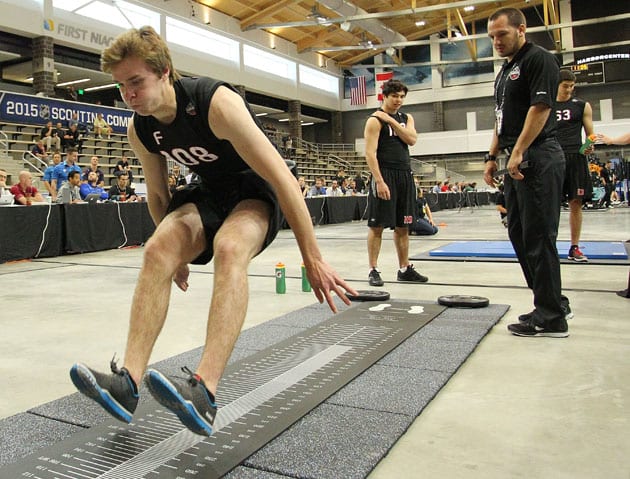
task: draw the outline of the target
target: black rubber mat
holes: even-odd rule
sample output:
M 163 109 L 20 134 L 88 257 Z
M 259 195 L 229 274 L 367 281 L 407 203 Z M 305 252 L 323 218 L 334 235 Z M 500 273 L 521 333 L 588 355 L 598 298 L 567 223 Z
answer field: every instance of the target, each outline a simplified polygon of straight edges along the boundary
M 142 404 L 130 426 L 111 420 L 28 456 L 19 462 L 0 469 L 0 477 L 31 477 L 37 479 L 70 478 L 130 479 L 147 477 L 174 478 L 194 477 L 213 478 L 223 476 L 367 369 L 445 310 L 443 306 L 418 302 L 393 300 L 382 303 L 374 302 L 362 303 L 310 328 L 228 366 L 219 387 L 218 399 L 220 408 L 215 424 L 216 433 L 210 438 L 195 435 L 184 428 L 174 415 L 163 409 L 152 400 Z

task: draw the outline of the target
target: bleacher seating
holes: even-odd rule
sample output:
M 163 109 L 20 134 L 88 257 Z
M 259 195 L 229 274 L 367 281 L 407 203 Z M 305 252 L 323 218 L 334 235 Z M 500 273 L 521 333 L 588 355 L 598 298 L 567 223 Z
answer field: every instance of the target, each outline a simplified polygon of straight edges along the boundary
M 126 154 L 133 173 L 134 183 L 144 182 L 144 178 L 140 164 L 130 147 L 126 135 L 113 133 L 110 140 L 105 137 L 101 139 L 95 138 L 93 134 L 83 139 L 83 146 L 77 164 L 83 169 L 90 165 L 90 156 L 95 155 L 99 157 L 99 164 L 105 175 L 105 187 L 107 188 L 116 181 L 114 172 L 118 161 Z M 24 154 L 31 149 L 40 137 L 41 126 L 4 122 L 0 122 L 0 130 L 7 135 L 7 139 L 1 136 L 1 141 L 6 141 L 8 145 L 1 145 L 0 153 L 6 152 L 15 162 L 15 170 L 18 171 L 26 167 L 23 158 Z M 42 175 L 33 170 L 34 180 L 39 180 Z
M 299 175 L 304 176 L 308 184 L 313 184 L 318 176 L 328 180 L 336 175 L 339 168 L 343 167 L 349 176 L 361 175 L 366 179 L 369 173 L 366 160 L 356 152 L 351 144 L 319 144 L 297 139 L 289 150 L 279 149 L 286 158 L 293 160 L 297 163 Z M 90 156 L 99 156 L 99 164 L 105 175 L 105 188 L 110 186 L 116 182 L 114 172 L 118 161 L 126 154 L 132 169 L 135 184 L 145 182 L 141 167 L 130 146 L 125 135 L 113 133 L 110 139 L 105 138 L 99 139 L 91 135 L 84 138 L 82 150 L 77 163 L 83 169 L 90 165 Z M 0 122 L 0 130 L 7 135 L 8 146 L 0 145 L 1 152 L 6 151 L 15 162 L 16 172 L 27 167 L 23 160 L 24 154 L 29 151 L 39 138 L 41 126 L 35 125 Z M 42 177 L 38 172 L 33 171 L 35 181 Z
M 286 157 L 296 162 L 299 175 L 305 177 L 307 184 L 313 184 L 318 177 L 322 177 L 328 180 L 336 176 L 339 168 L 343 167 L 348 175 L 353 177 L 359 175 L 365 178 L 369 175 L 367 163 L 364 157 L 354 150 L 352 145 L 348 144 L 322 144 L 312 143 L 298 139 L 289 150 L 283 152 Z

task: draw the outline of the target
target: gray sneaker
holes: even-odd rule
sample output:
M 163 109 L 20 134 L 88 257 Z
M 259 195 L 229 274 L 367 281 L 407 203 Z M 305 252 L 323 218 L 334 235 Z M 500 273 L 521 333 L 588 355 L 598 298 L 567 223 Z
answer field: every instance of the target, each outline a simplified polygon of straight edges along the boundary
M 125 368 L 118 369 L 115 360 L 110 361 L 111 374 L 105 374 L 95 371 L 80 363 L 74 364 L 70 371 L 71 380 L 79 392 L 101 405 L 104 409 L 118 420 L 129 423 L 136 408 L 139 398 L 137 386 Z
M 568 253 L 567 258 L 568 259 L 578 263 L 586 263 L 588 262 L 588 258 L 583 254 L 577 245 L 572 245 Z
M 145 381 L 151 393 L 158 402 L 175 414 L 188 429 L 197 434 L 209 437 L 213 432 L 213 425 L 217 410 L 213 394 L 208 391 L 202 378 L 195 374 L 184 366 L 181 370 L 188 374 L 189 378 L 168 377 L 154 369 L 149 369 L 146 374 Z

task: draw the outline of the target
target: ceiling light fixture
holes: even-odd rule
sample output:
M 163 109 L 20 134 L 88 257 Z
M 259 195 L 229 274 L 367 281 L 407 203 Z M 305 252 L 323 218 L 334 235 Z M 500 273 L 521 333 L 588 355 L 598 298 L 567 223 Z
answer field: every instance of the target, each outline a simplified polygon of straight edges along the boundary
M 340 24 L 340 27 L 343 31 L 348 32 L 350 29 L 352 25 L 351 26 L 351 22 L 347 21 L 345 21 Z
M 396 49 L 393 47 L 388 47 L 386 50 L 386 54 L 393 58 L 396 54 Z
M 118 87 L 118 83 L 112 83 L 110 84 L 109 84 L 98 86 L 87 88 L 84 89 L 85 92 L 91 91 L 95 91 L 100 90 L 111 88 L 116 88 Z
M 308 14 L 306 18 L 316 21 L 319 24 L 327 26 L 332 24 L 328 21 L 331 20 L 325 15 L 320 12 L 318 8 L 318 4 L 314 4 L 311 10 L 310 14 Z
M 463 37 L 463 35 L 458 28 L 454 26 L 451 26 L 447 28 L 454 36 L 459 38 Z
M 62 87 L 76 84 L 81 83 L 87 82 L 91 80 L 90 78 L 86 78 L 77 80 L 71 81 L 69 81 L 61 83 L 59 83 L 55 86 L 59 87 Z
M 364 31 L 361 37 L 361 41 L 357 44 L 360 46 L 368 49 L 375 48 L 373 42 L 367 38 L 367 37 Z
M 464 11 L 469 12 L 471 12 L 475 10 L 475 6 L 473 5 L 468 6 L 464 7 Z
M 419 20 L 415 22 L 415 25 L 419 27 L 425 26 L 426 25 L 426 21 L 422 20 Z

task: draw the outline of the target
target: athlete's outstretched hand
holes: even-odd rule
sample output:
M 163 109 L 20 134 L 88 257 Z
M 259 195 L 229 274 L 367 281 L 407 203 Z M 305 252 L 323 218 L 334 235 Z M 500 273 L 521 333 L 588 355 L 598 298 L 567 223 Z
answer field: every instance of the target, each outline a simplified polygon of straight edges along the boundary
M 359 294 L 343 280 L 334 269 L 322 259 L 309 264 L 305 263 L 307 276 L 313 291 L 320 303 L 324 303 L 324 298 L 332 311 L 336 313 L 337 309 L 330 291 L 334 291 L 342 300 L 345 304 L 350 305 L 350 300 L 346 297 L 345 292 L 356 295 Z
M 182 264 L 176 271 L 173 276 L 173 280 L 178 287 L 183 291 L 187 291 L 188 287 L 189 268 L 187 264 Z

